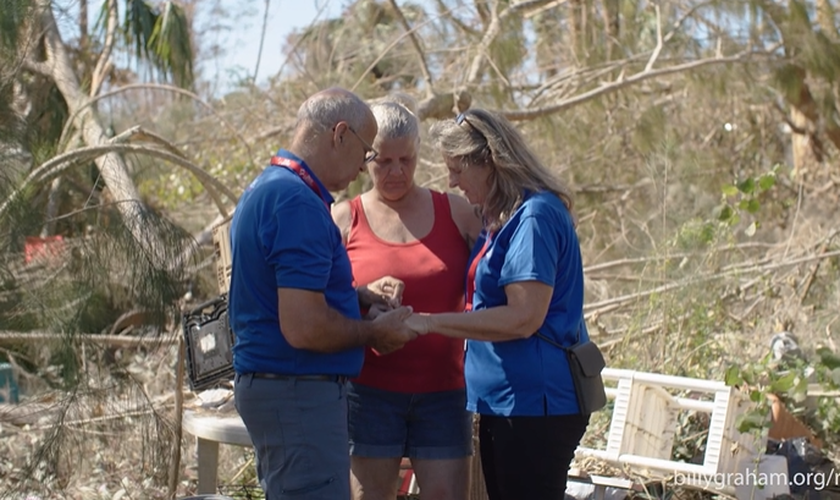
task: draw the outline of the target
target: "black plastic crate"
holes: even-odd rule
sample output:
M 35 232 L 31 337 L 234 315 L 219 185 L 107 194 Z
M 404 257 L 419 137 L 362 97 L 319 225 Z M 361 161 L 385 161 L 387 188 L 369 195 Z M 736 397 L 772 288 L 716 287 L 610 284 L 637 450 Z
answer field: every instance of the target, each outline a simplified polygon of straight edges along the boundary
M 213 387 L 233 379 L 234 375 L 232 347 L 234 343 L 234 336 L 229 324 L 227 312 L 227 296 L 224 294 L 200 305 L 183 315 L 182 321 L 183 331 L 185 337 L 187 368 L 190 387 L 194 392 Z

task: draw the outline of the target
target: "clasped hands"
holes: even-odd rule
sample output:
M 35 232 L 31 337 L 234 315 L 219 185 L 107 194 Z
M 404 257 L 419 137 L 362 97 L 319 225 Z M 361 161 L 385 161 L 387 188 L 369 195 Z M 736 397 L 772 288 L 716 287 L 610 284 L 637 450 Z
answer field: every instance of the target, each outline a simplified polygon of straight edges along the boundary
M 427 315 L 415 314 L 410 306 L 402 306 L 402 298 L 405 285 L 401 280 L 390 276 L 386 276 L 357 289 L 360 305 L 368 307 L 367 318 L 373 321 L 375 334 L 369 346 L 381 354 L 387 354 L 402 348 L 405 344 L 419 335 L 428 333 L 428 327 L 429 319 Z

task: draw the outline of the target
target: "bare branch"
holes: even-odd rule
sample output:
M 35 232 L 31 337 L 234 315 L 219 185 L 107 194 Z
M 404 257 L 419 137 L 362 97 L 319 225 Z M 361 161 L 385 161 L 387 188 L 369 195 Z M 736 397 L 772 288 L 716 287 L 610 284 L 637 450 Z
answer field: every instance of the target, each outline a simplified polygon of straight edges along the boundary
M 437 95 L 425 99 L 418 104 L 418 119 L 423 120 L 428 118 L 443 119 L 452 117 L 463 111 L 469 109 L 472 99 L 470 93 L 463 91 Z
M 399 36 L 387 46 L 385 48 L 380 54 L 362 73 L 359 78 L 349 90 L 354 91 L 364 80 L 367 74 L 397 45 L 405 38 L 413 35 L 413 33 L 428 24 L 438 19 L 441 16 L 438 16 L 427 20 Z
M 543 5 L 528 11 L 522 16 L 526 19 L 529 19 L 546 11 L 559 6 L 567 2 L 569 0 L 551 0 Z
M 770 50 L 766 52 L 756 52 L 748 51 L 725 57 L 702 59 L 655 70 L 643 71 L 621 80 L 617 80 L 573 97 L 545 107 L 527 110 L 503 110 L 497 111 L 510 120 L 516 121 L 531 119 L 556 113 L 599 97 L 639 83 L 646 80 L 666 75 L 694 70 L 705 66 L 746 61 L 755 56 L 772 56 L 774 51 Z
M 116 0 L 108 0 L 108 16 L 105 42 L 92 74 L 91 81 L 90 96 L 96 95 L 99 91 L 107 73 L 109 72 L 112 66 L 110 59 L 116 39 L 116 34 L 118 26 L 118 17 Z
M 692 277 L 640 292 L 612 298 L 584 305 L 584 309 L 587 313 L 587 317 L 614 310 L 622 305 L 657 294 L 683 288 L 689 285 L 721 279 L 727 277 L 738 276 L 751 272 L 765 272 L 814 261 L 818 262 L 824 259 L 840 255 L 840 250 L 814 255 L 810 255 L 785 261 L 774 261 L 768 264 L 747 267 L 739 266 L 716 273 Z
M 160 337 L 149 338 L 147 337 L 133 337 L 118 335 L 106 335 L 94 333 L 82 333 L 73 335 L 74 339 L 89 343 L 121 347 L 151 346 L 160 345 L 173 345 L 179 343 L 179 337 L 174 337 L 170 338 Z M 29 332 L 25 333 L 4 331 L 0 331 L 0 343 L 34 342 L 55 341 L 62 341 L 68 338 L 67 334 L 44 332 Z
M 187 90 L 172 85 L 149 83 L 139 83 L 126 85 L 98 95 L 91 98 L 71 114 L 66 123 L 59 142 L 59 147 L 63 148 L 65 144 L 66 135 L 77 117 L 81 112 L 92 104 L 98 101 L 118 94 L 129 90 L 140 89 L 151 89 L 162 90 L 179 94 L 189 97 L 211 112 L 215 116 L 241 141 L 248 153 L 250 161 L 253 161 L 255 157 L 251 148 L 250 144 L 244 137 L 239 130 L 230 123 L 209 104 L 196 94 Z
M 252 81 L 255 85 L 257 79 L 265 38 L 270 4 L 270 0 L 265 0 L 265 6 L 259 47 L 257 55 L 257 60 L 255 64 L 254 75 Z
M 495 2 L 491 14 L 491 19 L 487 27 L 477 48 L 478 52 L 473 59 L 469 69 L 466 81 L 468 86 L 473 86 L 477 84 L 481 76 L 483 63 L 490 46 L 500 30 L 501 22 L 501 17 L 497 12 L 496 8 L 499 2 Z M 511 8 L 510 7 L 504 11 L 506 12 Z
M 455 17 L 451 10 L 449 8 L 442 0 L 436 0 L 439 12 L 449 14 L 448 17 L 449 19 L 456 27 L 469 36 L 477 36 L 478 34 L 475 30 L 465 24 L 459 18 Z
M 671 31 L 666 34 L 663 38 L 663 42 L 666 43 L 675 36 L 678 31 L 682 26 L 686 20 L 692 16 L 696 11 L 703 7 L 708 6 L 713 4 L 708 1 L 692 5 L 690 9 L 689 9 L 673 23 L 673 27 Z
M 644 70 L 646 72 L 651 71 L 664 45 L 662 34 L 662 25 L 660 8 L 658 4 L 654 4 L 656 21 L 656 27 L 657 43 Z
M 32 171 L 17 190 L 12 193 L 3 204 L 0 204 L 0 217 L 4 214 L 12 203 L 19 198 L 28 187 L 37 182 L 43 182 L 57 175 L 81 161 L 87 161 L 105 154 L 116 152 L 123 152 L 144 154 L 163 159 L 180 166 L 193 173 L 206 189 L 210 187 L 208 194 L 215 188 L 227 197 L 234 204 L 238 198 L 230 189 L 209 174 L 200 167 L 180 156 L 169 152 L 146 146 L 131 144 L 109 144 L 80 148 L 60 155 L 46 162 Z M 227 211 L 220 199 L 216 196 L 214 200 L 223 216 L 227 217 Z
M 513 14 L 527 15 L 528 12 L 537 10 L 550 3 L 556 0 L 525 0 L 520 2 L 511 4 L 500 13 L 498 13 L 498 2 L 495 2 L 491 10 L 491 18 L 489 24 L 486 29 L 478 46 L 478 52 L 471 63 L 466 81 L 469 86 L 476 85 L 481 76 L 483 63 L 491 45 L 500 31 L 502 21 Z
M 50 68 L 48 64 L 44 62 L 39 62 L 29 59 L 25 59 L 23 62 L 23 67 L 29 70 L 39 74 L 43 76 L 51 77 L 52 73 Z
M 410 40 L 419 58 L 422 73 L 427 83 L 427 87 L 426 89 L 427 95 L 433 95 L 433 80 L 427 64 L 423 50 L 416 35 L 395 0 L 389 0 L 389 2 L 401 23 L 410 37 Z
M 255 141 L 263 140 L 273 136 L 278 135 L 282 133 L 290 133 L 293 129 L 292 125 L 287 124 L 285 125 L 277 126 L 259 133 L 254 138 Z

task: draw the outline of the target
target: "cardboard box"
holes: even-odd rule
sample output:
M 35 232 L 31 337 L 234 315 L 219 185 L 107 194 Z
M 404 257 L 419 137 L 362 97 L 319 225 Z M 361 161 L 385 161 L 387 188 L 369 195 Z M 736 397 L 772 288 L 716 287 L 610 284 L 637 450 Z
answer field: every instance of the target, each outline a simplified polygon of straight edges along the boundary
M 228 293 L 230 286 L 230 281 L 232 264 L 231 260 L 230 231 L 231 219 L 228 219 L 212 229 L 214 248 L 214 253 L 216 261 L 216 269 L 217 281 L 219 288 L 219 293 L 224 294 Z
M 799 437 L 806 437 L 816 447 L 822 449 L 822 443 L 804 423 L 788 411 L 782 401 L 775 395 L 769 393 L 768 398 L 772 405 L 771 411 L 772 419 L 772 424 L 768 433 L 769 438 L 779 441 L 791 439 Z

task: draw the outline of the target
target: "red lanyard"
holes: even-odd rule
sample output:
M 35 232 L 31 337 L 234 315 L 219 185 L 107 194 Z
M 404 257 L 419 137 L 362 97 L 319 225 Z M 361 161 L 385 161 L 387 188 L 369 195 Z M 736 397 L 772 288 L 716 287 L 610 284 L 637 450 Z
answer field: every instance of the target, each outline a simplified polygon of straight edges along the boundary
M 275 155 L 271 158 L 270 163 L 273 166 L 278 166 L 287 168 L 297 174 L 308 187 L 318 195 L 318 197 L 323 200 L 329 211 L 329 205 L 323 198 L 321 191 L 319 187 L 311 175 L 296 161 L 288 158 Z
M 479 262 L 485 254 L 489 246 L 491 239 L 491 234 L 488 233 L 482 248 L 472 261 L 468 270 L 466 287 L 465 306 L 465 311 L 471 311 L 473 307 L 473 297 L 475 290 L 475 281 L 477 269 Z

